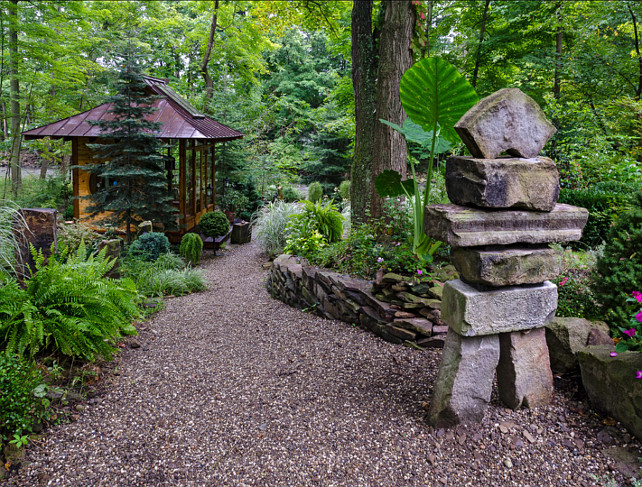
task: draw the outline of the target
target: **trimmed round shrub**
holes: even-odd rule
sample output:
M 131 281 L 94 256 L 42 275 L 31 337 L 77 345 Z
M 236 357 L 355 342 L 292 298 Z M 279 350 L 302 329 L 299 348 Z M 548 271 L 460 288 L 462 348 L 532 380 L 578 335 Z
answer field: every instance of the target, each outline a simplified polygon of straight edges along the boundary
M 170 244 L 168 238 L 163 233 L 157 232 L 147 232 L 142 235 L 129 246 L 129 255 L 142 260 L 151 261 L 157 260 L 160 255 L 170 252 Z
M 208 237 L 213 237 L 213 238 L 225 235 L 228 233 L 230 226 L 229 220 L 223 212 L 219 211 L 212 211 L 214 212 L 209 212 L 203 215 L 200 220 L 198 225 L 201 232 Z
M 179 250 L 179 254 L 191 265 L 198 265 L 200 261 L 203 247 L 203 242 L 199 235 L 192 233 L 187 233 L 182 237 Z
M 598 258 L 594 275 L 593 286 L 597 301 L 604 306 L 604 318 L 612 327 L 625 326 L 630 319 L 627 301 L 633 291 L 642 292 L 642 191 L 638 191 L 633 198 L 631 210 L 620 215 L 608 236 L 602 257 Z
M 323 189 L 322 185 L 318 182 L 314 182 L 309 185 L 308 190 L 308 200 L 315 203 L 321 200 L 323 195 Z

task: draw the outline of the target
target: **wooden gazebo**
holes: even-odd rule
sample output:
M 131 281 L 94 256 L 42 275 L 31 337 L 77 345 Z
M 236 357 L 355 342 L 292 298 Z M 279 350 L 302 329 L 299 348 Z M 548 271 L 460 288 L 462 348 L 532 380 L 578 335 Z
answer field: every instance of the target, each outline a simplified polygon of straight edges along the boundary
M 242 133 L 224 125 L 201 113 L 183 99 L 167 85 L 167 79 L 144 77 L 151 94 L 159 97 L 152 105 L 158 109 L 148 116 L 150 121 L 160 122 L 161 127 L 156 136 L 168 146 L 168 162 L 166 166 L 167 188 L 179 212 L 179 231 L 167 234 L 173 241 L 195 227 L 203 213 L 214 210 L 215 192 L 215 144 L 242 138 Z M 48 137 L 72 141 L 72 165 L 81 166 L 94 163 L 94 152 L 87 146 L 101 137 L 100 128 L 89 122 L 114 117 L 109 112 L 110 104 L 103 104 L 88 111 L 24 132 L 25 139 L 34 139 Z M 89 203 L 86 199 L 80 198 L 98 190 L 105 182 L 100 180 L 95 175 L 81 169 L 73 169 L 74 218 L 99 225 L 100 216 L 91 220 L 85 210 Z

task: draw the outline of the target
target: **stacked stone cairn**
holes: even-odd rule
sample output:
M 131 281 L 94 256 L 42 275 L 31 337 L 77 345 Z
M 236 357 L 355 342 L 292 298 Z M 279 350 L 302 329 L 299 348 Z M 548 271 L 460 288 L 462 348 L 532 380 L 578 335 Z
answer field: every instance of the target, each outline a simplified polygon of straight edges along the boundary
M 427 234 L 451 245 L 451 258 L 461 278 L 446 283 L 443 290 L 442 317 L 449 327 L 429 413 L 429 421 L 438 428 L 481 421 L 490 399 L 496 370 L 499 397 L 509 408 L 534 407 L 550 403 L 553 385 L 544 327 L 553 319 L 557 305 L 557 287 L 548 281 L 559 274 L 559 260 L 548 243 L 578 240 L 589 215 L 585 209 L 557 203 L 559 192 L 559 178 L 555 163 L 551 159 L 537 156 L 555 130 L 535 101 L 516 88 L 501 90 L 482 100 L 465 114 L 455 127 L 473 157 L 450 157 L 446 167 L 446 185 L 449 198 L 454 204 L 428 206 L 425 217 Z M 509 157 L 498 157 L 506 151 Z

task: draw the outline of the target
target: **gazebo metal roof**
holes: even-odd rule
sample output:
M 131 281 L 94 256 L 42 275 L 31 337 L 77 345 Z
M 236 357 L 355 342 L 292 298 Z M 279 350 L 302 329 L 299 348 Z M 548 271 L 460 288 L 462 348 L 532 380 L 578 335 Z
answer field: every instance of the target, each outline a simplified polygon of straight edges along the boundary
M 159 138 L 168 139 L 205 139 L 217 141 L 225 141 L 243 138 L 244 134 L 218 122 L 211 118 L 201 113 L 171 89 L 167 84 L 167 80 L 153 77 L 145 77 L 145 81 L 151 89 L 159 98 L 151 105 L 158 109 L 146 117 L 150 121 L 161 123 L 160 131 L 155 135 Z M 99 127 L 89 121 L 107 120 L 114 117 L 109 111 L 111 104 L 106 103 L 78 114 L 40 127 L 23 132 L 25 139 L 36 139 L 45 137 L 69 139 L 76 137 L 98 137 L 102 135 Z

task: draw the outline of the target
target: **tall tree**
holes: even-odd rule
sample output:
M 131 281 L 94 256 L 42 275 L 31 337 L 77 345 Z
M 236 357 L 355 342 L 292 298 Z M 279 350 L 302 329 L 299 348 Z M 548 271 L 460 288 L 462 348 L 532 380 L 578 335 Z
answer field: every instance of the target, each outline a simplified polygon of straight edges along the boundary
M 107 211 L 107 216 L 101 216 L 103 221 L 125 226 L 128 243 L 132 238 L 132 225 L 141 219 L 163 224 L 167 230 L 175 226 L 175 209 L 172 205 L 164 173 L 164 159 L 160 152 L 162 145 L 153 133 L 160 129 L 160 123 L 148 121 L 146 117 L 156 110 L 151 106 L 156 97 L 149 94 L 140 66 L 135 61 L 129 49 L 124 57 L 118 79 L 118 92 L 106 101 L 111 104 L 109 111 L 114 117 L 104 118 L 96 123 L 100 127 L 102 136 L 109 142 L 90 146 L 97 151 L 98 164 L 81 167 L 96 175 L 104 185 L 100 190 L 89 196 L 92 202 L 88 209 L 93 217 Z
M 9 19 L 9 42 L 10 60 L 9 67 L 10 89 L 11 127 L 11 148 L 10 161 L 12 188 L 14 198 L 16 198 L 22 182 L 20 156 L 22 137 L 20 132 L 21 124 L 19 73 L 18 32 L 18 0 L 11 0 L 8 5 Z

